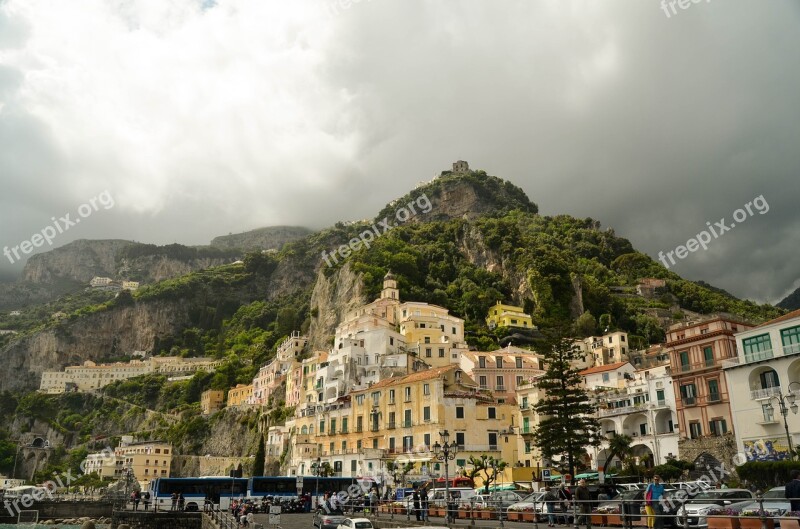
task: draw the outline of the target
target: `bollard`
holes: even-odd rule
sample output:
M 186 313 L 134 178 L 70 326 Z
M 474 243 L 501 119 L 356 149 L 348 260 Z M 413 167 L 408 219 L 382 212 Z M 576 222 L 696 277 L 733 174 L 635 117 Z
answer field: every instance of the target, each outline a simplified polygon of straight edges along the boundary
M 573 521 L 575 529 L 579 529 L 579 520 L 577 514 L 577 501 L 573 498 L 572 502 L 573 514 Z
M 766 517 L 766 513 L 763 506 L 763 495 L 759 492 L 756 497 L 759 504 L 759 511 L 761 522 L 761 529 L 767 529 Z

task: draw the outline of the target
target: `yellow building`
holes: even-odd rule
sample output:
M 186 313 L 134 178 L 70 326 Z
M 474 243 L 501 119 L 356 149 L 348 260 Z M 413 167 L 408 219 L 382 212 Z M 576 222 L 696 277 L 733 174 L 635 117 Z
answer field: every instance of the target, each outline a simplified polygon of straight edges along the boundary
M 224 405 L 224 391 L 220 390 L 206 390 L 201 395 L 201 407 L 203 415 L 208 415 L 222 409 Z
M 239 384 L 235 387 L 229 389 L 228 394 L 227 403 L 228 407 L 246 406 L 252 395 L 253 389 L 253 385 L 251 384 L 247 385 Z
M 417 351 L 419 359 L 434 367 L 440 367 L 458 363 L 462 353 L 469 350 L 464 338 L 464 320 L 449 314 L 449 309 L 438 306 L 420 302 L 405 302 L 397 307 L 399 330 L 400 334 L 404 337 L 407 349 Z
M 390 461 L 415 462 L 415 470 L 405 477 L 409 480 L 435 475 L 443 476 L 443 467 L 434 460 L 431 450 L 434 443 L 440 440 L 439 433 L 446 429 L 458 447 L 457 458 L 450 471 L 453 475 L 459 467 L 466 468 L 470 456 L 491 455 L 511 462 L 516 452 L 516 437 L 510 430 L 516 411 L 514 404 L 497 402 L 489 392 L 479 391 L 474 381 L 457 366 L 451 365 L 384 380 L 362 390 L 354 391 L 333 403 L 316 406 L 293 423 L 295 435 L 290 473 L 302 474 L 310 472 L 310 466 L 318 456 L 323 462 L 328 462 L 336 473 L 348 477 L 385 477 L 385 462 Z
M 113 451 L 117 457 L 115 476 L 122 477 L 129 468 L 137 480 L 145 487 L 149 481 L 158 477 L 169 477 L 173 455 L 172 445 L 163 441 L 129 442 L 124 441 Z
M 517 461 L 521 461 L 525 468 L 535 467 L 539 462 L 541 465 L 541 457 L 539 452 L 533 442 L 533 435 L 534 430 L 538 424 L 540 418 L 533 408 L 539 401 L 543 395 L 543 391 L 538 388 L 535 384 L 527 382 L 516 387 L 516 401 L 518 405 L 517 417 L 514 423 L 519 426 L 518 431 L 519 435 L 517 448 L 518 452 Z
M 531 315 L 525 314 L 522 307 L 505 304 L 498 301 L 494 306 L 490 308 L 486 320 L 486 322 L 490 329 L 497 327 L 505 327 L 534 329 L 536 328 L 532 323 Z

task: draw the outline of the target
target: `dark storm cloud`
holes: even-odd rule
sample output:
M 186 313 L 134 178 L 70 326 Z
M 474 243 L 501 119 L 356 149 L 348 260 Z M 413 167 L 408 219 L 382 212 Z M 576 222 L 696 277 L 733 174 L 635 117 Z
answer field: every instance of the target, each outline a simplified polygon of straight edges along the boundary
M 698 3 L 667 18 L 657 1 L 572 1 L 376 0 L 348 4 L 314 1 L 250 3 L 229 0 L 206 6 L 187 0 L 160 9 L 132 3 L 122 12 L 88 3 L 80 19 L 72 8 L 53 13 L 38 3 L 0 2 L 0 28 L 13 27 L 15 52 L 0 56 L 0 103 L 0 174 L 3 190 L 3 244 L 18 243 L 53 215 L 68 211 L 107 187 L 118 201 L 102 222 L 88 224 L 75 237 L 131 238 L 149 242 L 205 243 L 214 236 L 270 224 L 330 225 L 338 220 L 372 217 L 384 204 L 459 159 L 519 184 L 545 213 L 595 217 L 653 257 L 686 242 L 700 230 L 763 193 L 771 211 L 754 217 L 674 266 L 674 271 L 753 299 L 775 301 L 798 280 L 798 181 L 800 133 L 800 73 L 793 66 L 800 39 L 800 7 L 789 1 L 757 4 L 741 1 Z M 75 19 L 68 36 L 60 33 L 64 17 Z

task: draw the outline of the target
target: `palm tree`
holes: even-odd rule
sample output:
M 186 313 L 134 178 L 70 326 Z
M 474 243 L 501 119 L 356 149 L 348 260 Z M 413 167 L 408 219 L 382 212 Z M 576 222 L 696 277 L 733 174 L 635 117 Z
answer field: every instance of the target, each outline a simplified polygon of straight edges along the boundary
M 610 465 L 614 457 L 618 457 L 622 462 L 631 452 L 631 448 L 632 438 L 624 434 L 618 434 L 614 431 L 609 438 L 608 456 L 605 460 L 604 467 L 607 473 L 610 468 Z

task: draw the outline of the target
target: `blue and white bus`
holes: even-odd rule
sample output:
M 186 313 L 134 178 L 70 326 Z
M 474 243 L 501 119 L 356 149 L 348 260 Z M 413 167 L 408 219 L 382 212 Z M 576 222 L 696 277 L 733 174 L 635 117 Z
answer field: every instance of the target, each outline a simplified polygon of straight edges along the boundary
M 258 499 L 268 496 L 287 496 L 292 497 L 297 496 L 297 476 L 258 476 L 248 478 L 248 498 Z M 359 484 L 363 490 L 369 490 L 376 482 L 370 478 L 317 477 L 313 476 L 303 476 L 302 494 L 309 494 L 313 496 L 317 491 L 321 495 L 327 492 L 337 493 L 341 491 L 347 491 L 352 484 Z
M 219 477 L 178 478 L 157 478 L 150 482 L 150 489 L 151 499 L 158 510 L 170 510 L 172 506 L 172 493 L 182 494 L 184 499 L 184 509 L 188 511 L 203 510 L 207 497 L 214 505 L 224 509 L 230 508 L 231 498 L 240 499 L 247 497 L 248 493 L 248 478 L 233 478 L 221 476 Z

